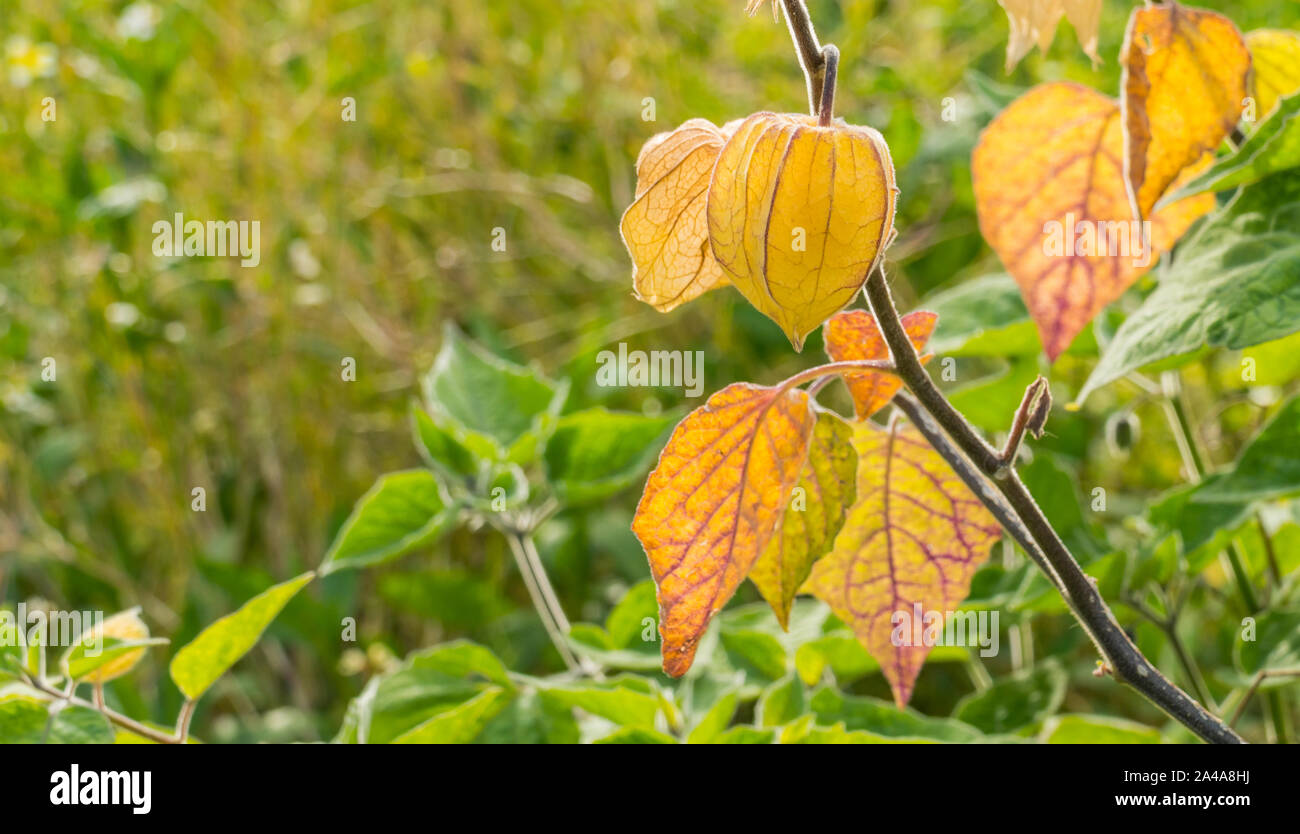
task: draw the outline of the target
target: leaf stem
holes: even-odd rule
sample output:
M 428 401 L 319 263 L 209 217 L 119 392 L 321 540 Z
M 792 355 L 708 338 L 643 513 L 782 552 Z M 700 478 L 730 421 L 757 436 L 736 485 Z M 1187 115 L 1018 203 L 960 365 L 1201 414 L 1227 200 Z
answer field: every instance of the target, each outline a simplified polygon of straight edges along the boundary
M 171 735 L 155 729 L 119 713 L 105 706 L 96 704 L 71 694 L 52 687 L 40 679 L 34 678 L 29 675 L 24 675 L 26 684 L 51 697 L 71 704 L 96 710 L 112 723 L 135 734 L 161 744 L 173 744 L 182 743 L 183 739 L 177 735 Z
M 508 543 L 533 604 L 551 641 L 568 669 L 589 671 L 589 662 L 584 658 L 581 662 L 574 654 L 567 642 L 570 625 L 565 616 L 537 552 L 530 533 L 523 533 L 510 527 L 498 526 Z
M 1184 458 L 1184 465 L 1193 483 L 1200 483 L 1205 477 L 1205 465 L 1183 401 L 1180 380 L 1176 372 L 1168 371 L 1161 376 L 1161 388 L 1170 424 Z M 1260 607 L 1239 549 L 1235 541 L 1228 541 L 1224 551 L 1247 614 L 1254 614 Z

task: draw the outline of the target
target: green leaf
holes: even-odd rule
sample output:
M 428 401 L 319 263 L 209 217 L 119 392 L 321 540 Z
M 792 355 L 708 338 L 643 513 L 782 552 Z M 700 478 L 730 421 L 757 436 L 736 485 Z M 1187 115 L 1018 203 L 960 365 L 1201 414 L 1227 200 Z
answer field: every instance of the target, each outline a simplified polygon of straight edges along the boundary
M 565 706 L 574 707 L 622 726 L 652 728 L 661 709 L 660 699 L 655 695 L 620 685 L 548 683 L 541 691 L 544 698 Z
M 413 653 L 407 660 L 411 668 L 432 670 L 455 678 L 465 678 L 476 675 L 505 689 L 513 689 L 514 685 L 504 664 L 490 649 L 467 640 L 458 640 Z
M 1206 503 L 1241 502 L 1282 497 L 1300 493 L 1300 397 L 1294 397 L 1281 406 L 1268 423 L 1245 447 L 1232 467 L 1211 483 L 1206 484 L 1194 494 L 1192 500 L 1198 504 Z
M 616 606 L 612 609 L 604 625 L 615 648 L 650 648 L 658 654 L 656 625 L 658 616 L 658 605 L 654 580 L 645 580 L 630 588 Z M 650 640 L 644 640 L 642 636 L 649 636 Z
M 721 735 L 731 722 L 735 715 L 739 701 L 736 691 L 730 691 L 720 697 L 710 708 L 687 736 L 687 743 L 698 744 L 712 743 Z
M 25 665 L 24 653 L 19 644 L 19 635 L 17 627 L 13 620 L 13 613 L 7 609 L 0 608 L 0 684 L 10 679 L 16 679 Z
M 73 705 L 61 709 L 51 717 L 48 734 L 46 741 L 53 744 L 112 744 L 115 740 L 115 733 L 108 719 L 96 709 Z
M 114 733 L 107 719 L 96 710 L 80 706 L 67 706 L 52 713 L 48 702 L 23 695 L 0 696 L 0 744 L 33 744 L 46 743 L 69 744 L 112 744 L 114 739 Z
M 806 711 L 804 686 L 797 676 L 791 675 L 770 685 L 761 695 L 756 708 L 756 724 L 761 727 L 779 727 L 796 719 Z
M 1234 659 L 1237 667 L 1244 675 L 1253 675 L 1264 670 L 1300 668 L 1300 610 L 1264 612 L 1256 618 L 1254 640 L 1240 639 L 1235 646 Z
M 1154 362 L 1198 350 L 1206 345 L 1236 349 L 1267 342 L 1300 330 L 1300 171 L 1289 171 L 1242 189 L 1231 201 L 1200 221 L 1181 243 L 1172 264 L 1155 289 L 1117 331 L 1076 399 L 1081 402 L 1092 392 L 1138 368 Z
M 1129 586 L 1140 593 L 1145 591 L 1150 582 L 1162 587 L 1166 584 L 1177 567 L 1179 548 L 1179 538 L 1173 533 L 1161 539 L 1156 539 L 1154 546 L 1149 542 L 1141 546 L 1136 555 L 1132 573 L 1129 579 Z
M 866 651 L 859 641 L 848 633 L 827 635 L 802 644 L 796 649 L 795 666 L 800 679 L 810 687 L 820 682 L 825 670 L 829 667 L 839 684 L 846 685 L 879 670 L 879 665 Z
M 448 712 L 476 697 L 488 688 L 499 689 L 453 677 L 435 669 L 413 667 L 408 659 L 395 671 L 372 678 L 360 695 L 350 703 L 335 742 L 383 744 L 389 743 L 420 726 L 434 717 Z
M 984 356 L 1003 357 L 1038 354 L 1040 347 L 1039 337 L 1025 305 L 1019 287 L 1009 275 L 1002 273 L 974 278 L 927 297 L 920 306 L 939 315 L 935 332 L 927 347 L 936 354 L 948 356 Z
M 1000 680 L 987 689 L 967 696 L 959 701 L 952 716 L 989 734 L 1008 733 L 1041 720 L 1058 709 L 1064 697 L 1067 677 L 1058 664 L 1041 664 L 1031 671 Z
M 818 724 L 828 726 L 842 722 L 847 730 L 861 730 L 888 738 L 900 738 L 955 742 L 979 741 L 983 736 L 978 729 L 959 720 L 927 717 L 909 708 L 900 709 L 892 703 L 866 696 L 847 696 L 828 688 L 820 688 L 812 697 L 810 706 Z
M 1054 744 L 1158 744 L 1162 741 L 1160 732 L 1156 729 L 1123 719 L 1093 715 L 1064 715 L 1051 718 L 1045 723 L 1039 738 L 1045 743 Z
M 715 738 L 712 743 L 717 744 L 772 744 L 775 736 L 775 729 L 761 729 L 750 726 L 742 725 L 730 728 Z
M 601 407 L 568 414 L 560 419 L 546 446 L 544 458 L 547 479 L 561 500 L 570 505 L 587 503 L 608 497 L 638 483 L 654 463 L 674 421 L 670 416 L 651 417 L 633 413 L 612 412 Z
M 1083 509 L 1087 504 L 1080 496 L 1077 487 L 1079 480 L 1076 474 L 1067 470 L 1060 458 L 1048 452 L 1037 452 L 1030 463 L 1020 468 L 1022 479 L 1061 538 L 1076 557 L 1086 560 L 1098 554 L 1099 548 Z
M 394 739 L 393 744 L 459 744 L 473 741 L 493 717 L 503 709 L 511 696 L 510 692 L 500 687 L 491 686 L 486 688 L 467 701 L 431 717 L 422 723 Z
M 1234 153 L 1219 159 L 1208 169 L 1159 201 L 1156 209 L 1190 196 L 1208 191 L 1220 191 L 1254 183 L 1272 174 L 1300 166 L 1300 94 L 1295 94 L 1281 99 L 1278 105 Z
M 788 664 L 786 651 L 777 638 L 769 634 L 751 629 L 723 628 L 720 632 L 722 645 L 735 666 L 769 680 L 779 679 L 787 673 Z
M 169 640 L 162 638 L 154 638 L 138 640 L 125 640 L 109 637 L 103 637 L 101 646 L 92 645 L 87 646 L 80 642 L 76 643 L 67 650 L 61 660 L 61 667 L 66 675 L 73 680 L 80 680 L 106 664 L 136 649 L 168 644 Z
M 316 574 L 310 571 L 274 586 L 250 600 L 235 612 L 219 619 L 206 628 L 192 641 L 177 652 L 170 664 L 170 675 L 183 694 L 190 700 L 196 700 L 222 675 L 254 646 L 265 630 L 285 606 Z
M 577 744 L 580 739 L 580 730 L 569 708 L 543 699 L 538 692 L 528 691 L 519 693 L 507 706 L 491 720 L 475 740 L 478 744 Z
M 543 426 L 545 415 L 557 417 L 567 394 L 567 384 L 556 384 L 529 369 L 507 362 L 468 340 L 450 321 L 444 328 L 443 345 L 430 372 L 423 379 L 424 392 L 431 414 L 449 419 L 464 439 L 464 444 L 481 456 L 507 457 L 517 442 L 527 440 L 528 449 L 515 449 L 523 459 L 536 450 L 537 438 L 524 438 L 526 434 Z M 490 449 L 492 455 L 482 455 Z
M 46 725 L 49 719 L 48 703 L 33 698 L 16 695 L 0 696 L 0 744 L 38 744 L 44 742 Z
M 432 542 L 456 524 L 458 508 L 446 502 L 436 477 L 428 470 L 408 470 L 383 475 L 358 502 L 335 538 L 321 565 L 321 574 L 326 575 L 337 570 L 369 566 L 393 559 Z
M 1196 575 L 1221 552 L 1253 514 L 1255 504 L 1248 502 L 1195 503 L 1196 498 L 1202 489 L 1210 489 L 1222 476 L 1214 475 L 1199 484 L 1179 486 L 1162 495 L 1148 509 L 1147 518 L 1160 533 L 1177 532 L 1180 536 L 1189 571 Z
M 640 727 L 624 727 L 609 735 L 594 741 L 593 744 L 676 744 L 677 740 L 663 733 L 651 729 Z
M 452 481 L 460 480 L 472 483 L 479 471 L 482 461 L 467 444 L 463 434 L 449 420 L 441 415 L 436 419 L 414 404 L 411 409 L 412 429 L 417 445 L 431 467 Z

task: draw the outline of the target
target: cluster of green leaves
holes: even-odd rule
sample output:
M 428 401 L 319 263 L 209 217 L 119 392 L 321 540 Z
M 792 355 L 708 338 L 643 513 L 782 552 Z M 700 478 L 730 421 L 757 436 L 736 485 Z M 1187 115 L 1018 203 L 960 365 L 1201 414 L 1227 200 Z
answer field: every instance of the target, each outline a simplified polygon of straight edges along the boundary
M 471 742 L 478 743 L 694 743 L 761 744 L 776 743 L 1023 742 L 1076 743 L 1099 735 L 1116 744 L 1161 742 L 1161 731 L 1123 719 L 1061 713 L 1068 674 L 1053 662 L 1000 681 L 957 701 L 950 718 L 933 718 L 873 696 L 846 694 L 847 689 L 879 669 L 852 634 L 819 601 L 799 600 L 793 609 L 789 632 L 781 630 L 767 606 L 760 604 L 727 609 L 707 637 L 690 672 L 679 681 L 644 671 L 660 664 L 656 647 L 640 629 L 641 614 L 653 622 L 654 598 L 652 582 L 634 587 L 602 626 L 587 624 L 574 630 L 574 642 L 605 669 L 596 677 L 551 676 L 542 678 L 510 671 L 486 647 L 462 640 L 411 653 L 396 670 L 374 677 L 351 706 L 335 741 L 349 743 Z M 930 663 L 957 668 L 972 661 L 967 648 L 940 648 L 931 653 Z
M 322 564 L 322 575 L 347 568 L 377 565 L 427 545 L 459 524 L 496 526 L 512 534 L 531 534 L 541 520 L 562 508 L 597 503 L 637 482 L 654 460 L 671 420 L 666 417 L 592 408 L 562 414 L 569 383 L 550 381 L 534 370 L 504 361 L 467 339 L 450 323 L 444 330 L 443 347 L 422 382 L 423 402 L 411 405 L 411 425 L 415 443 L 428 467 L 384 474 L 358 503 L 337 535 Z

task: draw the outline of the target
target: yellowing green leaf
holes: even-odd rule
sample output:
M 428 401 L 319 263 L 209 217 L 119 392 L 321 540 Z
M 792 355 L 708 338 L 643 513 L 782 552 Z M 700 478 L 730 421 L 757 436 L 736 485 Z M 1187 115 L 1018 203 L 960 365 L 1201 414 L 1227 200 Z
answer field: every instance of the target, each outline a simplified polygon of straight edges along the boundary
M 851 301 L 877 264 L 892 235 L 896 192 L 893 166 L 886 143 L 876 130 L 838 122 L 822 128 L 813 117 L 762 112 L 747 117 L 725 144 L 715 166 L 707 202 L 708 231 L 713 253 L 730 280 L 754 307 L 780 325 L 797 351 L 811 331 Z
M 916 429 L 894 423 L 886 430 L 864 422 L 854 424 L 854 445 L 859 455 L 857 498 L 831 552 L 816 563 L 806 589 L 828 604 L 878 662 L 900 707 L 906 704 L 931 646 L 915 639 L 912 628 L 918 606 L 923 616 L 954 611 L 969 592 L 971 580 L 1001 532 L 992 516 Z M 914 627 L 923 632 L 923 622 Z
M 853 432 L 851 426 L 830 412 L 821 412 L 817 416 L 800 482 L 792 492 L 779 532 L 773 536 L 750 572 L 750 578 L 773 609 L 782 627 L 787 629 L 790 610 L 796 595 L 811 571 L 814 562 L 828 551 L 844 522 L 845 513 L 854 500 L 857 457 L 851 443 Z
M 1247 33 L 1245 41 L 1252 58 L 1252 84 L 1256 101 L 1256 120 L 1262 120 L 1272 110 L 1280 98 L 1300 91 L 1300 32 L 1275 29 L 1263 29 Z
M 471 742 L 494 716 L 506 707 L 512 693 L 500 687 L 490 685 L 469 700 L 434 715 L 422 723 L 397 737 L 391 742 L 397 744 L 463 744 Z
M 170 664 L 171 677 L 183 694 L 190 700 L 197 699 L 223 674 L 254 646 L 265 630 L 284 607 L 316 574 L 309 572 L 274 586 L 253 598 L 238 610 L 217 620 L 205 629 L 192 641 L 177 652 Z
M 147 624 L 139 617 L 140 607 L 134 607 L 107 618 L 98 626 L 78 638 L 77 643 L 64 655 L 63 664 L 65 671 L 74 679 L 90 683 L 105 683 L 126 674 L 141 660 L 150 642 L 167 642 L 163 641 L 149 641 L 150 633 Z M 97 658 L 90 649 L 98 641 L 102 653 Z M 132 649 L 129 644 L 138 644 Z
M 803 465 L 814 421 L 806 392 L 736 383 L 714 394 L 704 406 L 692 412 L 676 427 L 646 485 L 631 526 L 647 555 L 658 590 L 664 671 L 673 676 L 683 675 L 692 663 L 698 642 L 711 618 L 730 599 L 768 543 L 784 513 L 788 498 Z

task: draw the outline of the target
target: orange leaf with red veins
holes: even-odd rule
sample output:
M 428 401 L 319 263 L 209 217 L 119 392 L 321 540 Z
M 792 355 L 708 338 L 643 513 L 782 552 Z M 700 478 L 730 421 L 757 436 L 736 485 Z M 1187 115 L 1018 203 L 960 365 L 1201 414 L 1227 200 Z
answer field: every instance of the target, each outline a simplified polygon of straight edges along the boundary
M 713 169 L 729 132 L 703 119 L 691 119 L 670 133 L 657 134 L 645 143 L 637 162 L 636 199 L 624 214 L 620 224 L 621 235 L 634 263 L 633 282 L 637 297 L 663 313 L 727 282 L 709 246 L 706 217 L 707 193 Z
M 704 406 L 692 412 L 676 427 L 645 487 L 631 527 L 647 554 L 657 587 L 664 672 L 675 677 L 684 674 L 692 663 L 698 642 L 711 618 L 730 599 L 776 531 L 804 463 L 815 420 L 806 392 L 736 382 L 713 395 Z
M 1123 174 L 1123 140 L 1119 107 L 1114 100 L 1073 82 L 1052 82 L 1035 87 L 1008 106 L 985 129 L 971 157 L 974 191 L 981 232 L 1019 286 L 1049 359 L 1055 360 L 1098 313 L 1122 294 L 1200 216 L 1214 207 L 1214 200 L 1198 194 L 1155 213 L 1150 226 L 1150 246 L 1144 246 L 1142 227 L 1135 221 Z
M 856 423 L 853 443 L 859 454 L 857 497 L 831 552 L 816 563 L 805 589 L 829 605 L 879 664 L 900 707 L 905 706 L 931 647 L 913 639 L 911 626 L 918 604 L 923 615 L 954 611 L 968 595 L 971 579 L 1002 532 L 991 514 L 914 428 L 895 422 L 886 430 L 865 422 Z
M 873 315 L 865 310 L 848 310 L 834 315 L 826 324 L 823 335 L 827 354 L 834 361 L 857 360 L 887 360 L 891 358 L 890 351 Z M 866 419 L 889 403 L 902 387 L 902 381 L 895 376 L 884 372 L 868 371 L 843 374 L 854 402 L 856 415 L 859 420 Z M 918 352 L 922 350 L 933 331 L 938 318 L 936 314 L 925 311 L 916 311 L 904 315 L 901 320 L 908 337 Z M 931 355 L 924 355 L 922 361 L 928 361 Z
M 1190 8 L 1172 2 L 1133 10 L 1121 54 L 1123 127 L 1125 136 L 1125 175 L 1135 213 L 1144 218 L 1183 170 L 1213 152 L 1235 128 L 1242 114 L 1251 64 L 1251 55 L 1240 32 L 1228 18 L 1212 11 Z

